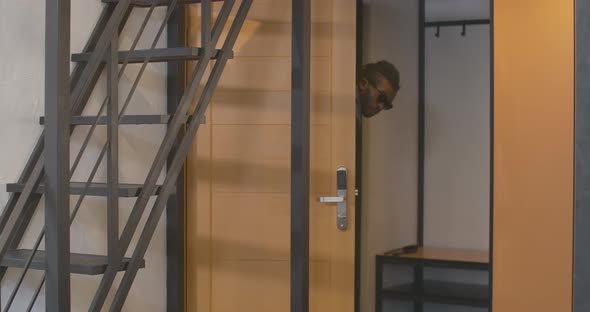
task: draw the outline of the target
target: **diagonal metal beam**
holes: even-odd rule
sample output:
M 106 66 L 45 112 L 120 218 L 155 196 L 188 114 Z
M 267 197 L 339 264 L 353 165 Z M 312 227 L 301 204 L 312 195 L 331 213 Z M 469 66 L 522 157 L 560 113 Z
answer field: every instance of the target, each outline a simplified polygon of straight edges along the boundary
M 208 66 L 208 61 L 213 57 L 214 49 L 205 49 L 203 57 L 197 64 L 184 95 L 169 125 L 168 130 L 147 176 L 141 193 L 134 206 L 130 216 L 121 236 L 119 258 L 121 260 L 121 255 L 125 254 L 127 250 L 141 218 L 144 212 L 149 199 L 149 193 L 153 191 L 158 178 L 165 165 L 169 154 L 179 134 L 185 120 L 188 110 Z M 117 272 L 116 267 L 109 267 L 105 273 L 90 307 L 90 311 L 99 311 L 102 307 L 114 280 Z M 211 46 L 216 46 L 217 42 L 226 23 L 234 3 L 234 0 L 226 0 L 214 25 Z M 252 1 L 246 1 L 248 4 Z M 201 120 L 200 117 L 195 120 Z
M 131 0 L 120 0 L 116 6 L 111 17 L 107 23 L 96 45 L 93 55 L 90 59 L 80 77 L 80 82 L 72 92 L 71 97 L 72 108 L 75 109 L 82 104 L 83 96 L 91 85 L 91 78 L 94 72 L 96 72 L 102 63 L 103 63 L 104 57 L 113 37 L 121 24 L 124 17 L 130 6 Z
M 132 258 L 119 287 L 110 310 L 112 312 L 121 311 L 143 258 L 156 228 L 168 198 L 173 190 L 175 181 L 182 168 L 189 150 L 197 133 L 202 119 L 200 118 L 194 118 L 190 123 L 167 174 L 160 193 L 150 213 L 133 254 Z M 215 64 L 210 77 L 203 91 L 200 96 L 195 113 L 198 117 L 204 115 L 223 72 L 230 55 L 225 53 L 232 50 L 238 35 L 242 27 L 253 0 L 243 0 L 228 35 L 222 51 L 223 55 Z

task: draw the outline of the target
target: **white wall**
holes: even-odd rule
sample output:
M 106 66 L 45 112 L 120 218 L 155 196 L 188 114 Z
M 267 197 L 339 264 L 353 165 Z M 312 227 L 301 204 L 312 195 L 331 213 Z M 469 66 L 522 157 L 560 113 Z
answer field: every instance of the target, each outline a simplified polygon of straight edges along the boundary
M 485 26 L 468 28 L 466 37 L 460 37 L 460 29 L 443 29 L 441 37 L 434 44 L 433 33 L 427 34 L 427 96 L 427 153 L 425 243 L 429 245 L 481 249 L 488 249 L 489 214 L 488 197 L 489 165 L 489 37 Z M 417 184 L 418 157 L 417 152 L 418 124 L 418 1 L 388 0 L 364 0 L 364 63 L 386 59 L 397 65 L 401 73 L 401 89 L 395 110 L 384 112 L 373 118 L 363 120 L 363 197 L 361 263 L 361 311 L 374 311 L 374 256 L 387 250 L 416 242 Z M 485 18 L 489 10 L 482 0 L 469 6 L 461 5 L 452 10 L 447 9 L 458 1 L 445 1 L 446 5 L 435 7 L 427 5 L 428 18 L 434 20 L 448 18 Z M 485 282 L 487 276 L 467 276 L 462 276 L 476 282 Z M 447 307 L 435 305 L 426 307 L 430 311 L 444 311 Z M 457 161 L 467 166 L 465 170 L 456 169 Z M 406 310 L 402 305 L 395 305 L 395 309 Z M 445 200 L 444 208 L 435 203 Z M 451 96 L 461 94 L 460 101 Z M 459 310 L 455 307 L 449 307 L 451 311 Z M 475 308 L 464 311 L 480 311 Z M 460 150 L 462 157 L 456 157 Z M 446 279 L 450 276 L 441 273 Z
M 426 21 L 444 21 L 453 20 L 476 19 L 487 19 L 490 15 L 490 0 L 425 0 L 425 13 Z
M 0 106 L 0 144 L 3 148 L 0 158 L 0 184 L 16 181 L 30 153 L 41 130 L 38 121 L 44 110 L 44 71 L 45 1 L 30 0 L 0 2 L 0 75 L 0 91 L 2 102 Z M 146 256 L 146 268 L 140 270 L 123 311 L 164 311 L 166 298 L 164 218 L 162 219 Z M 143 183 L 165 130 L 164 126 L 127 126 L 120 129 L 121 182 L 134 183 Z M 73 252 L 106 254 L 106 203 L 104 198 L 88 197 L 71 229 L 71 248 Z M 161 114 L 166 111 L 165 92 L 165 64 L 148 65 L 143 79 L 128 109 L 128 113 Z M 103 7 L 99 0 L 72 0 L 72 52 L 81 51 Z M 72 311 L 86 311 L 102 276 L 95 277 L 72 275 Z M 99 129 L 90 144 L 87 153 L 73 179 L 80 182 L 86 178 L 106 138 L 106 129 Z M 40 271 L 28 276 L 13 307 L 14 312 L 24 310 L 40 278 Z M 142 9 L 135 9 L 121 39 L 122 48 L 129 47 L 146 11 Z M 139 46 L 146 49 L 151 43 L 164 16 L 164 9 L 156 9 Z M 95 114 L 104 97 L 104 78 L 103 76 L 87 107 L 85 114 Z M 125 98 L 141 65 L 131 65 L 121 80 L 120 96 Z M 43 223 L 43 216 L 41 212 L 36 215 L 22 248 L 30 248 Z M 11 270 L 2 285 L 2 297 L 7 298 L 20 270 Z M 72 137 L 71 159 L 75 157 L 87 130 L 80 128 Z M 121 223 L 126 221 L 134 200 L 121 199 Z M 106 166 L 104 162 L 95 181 L 104 181 L 106 174 Z M 40 295 L 34 311 L 44 311 L 44 297 Z M 0 190 L 0 203 L 3 207 L 8 198 L 3 185 Z M 166 43 L 166 31 L 158 42 L 161 47 Z M 71 206 L 75 204 L 77 197 L 72 196 Z
M 425 246 L 431 246 L 487 250 L 489 246 L 489 203 L 490 155 L 490 47 L 489 26 L 468 26 L 466 36 L 461 36 L 461 27 L 441 28 L 440 38 L 435 37 L 435 28 L 428 28 L 426 34 L 425 65 L 426 70 L 425 83 L 425 120 L 426 125 L 425 148 Z
M 393 63 L 399 68 L 401 76 L 401 90 L 396 99 L 395 109 L 383 112 L 372 118 L 363 120 L 362 222 L 361 233 L 361 311 L 374 311 L 375 272 L 374 268 L 375 256 L 388 250 L 410 244 L 416 244 L 417 214 L 417 146 L 418 130 L 417 126 L 418 114 L 418 12 L 418 1 L 394 0 L 364 0 L 364 62 L 372 62 L 384 59 Z

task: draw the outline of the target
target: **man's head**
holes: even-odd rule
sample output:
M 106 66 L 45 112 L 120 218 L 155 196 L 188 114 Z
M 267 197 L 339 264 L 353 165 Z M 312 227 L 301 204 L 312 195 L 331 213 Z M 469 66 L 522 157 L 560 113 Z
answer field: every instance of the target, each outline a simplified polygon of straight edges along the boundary
M 390 110 L 393 106 L 393 102 L 400 88 L 400 74 L 396 67 L 392 64 L 386 61 L 379 61 L 381 62 L 366 64 L 360 71 L 357 80 L 357 95 L 362 110 L 362 114 L 366 117 L 371 117 L 383 110 Z

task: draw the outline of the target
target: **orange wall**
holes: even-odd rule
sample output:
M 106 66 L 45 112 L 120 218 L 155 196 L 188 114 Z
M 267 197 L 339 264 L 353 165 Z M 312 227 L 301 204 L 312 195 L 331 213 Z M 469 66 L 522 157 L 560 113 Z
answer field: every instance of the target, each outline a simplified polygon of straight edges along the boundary
M 494 237 L 493 312 L 560 312 L 571 311 L 572 285 L 573 196 L 574 54 L 574 0 L 495 0 L 494 14 L 495 22 L 495 175 Z

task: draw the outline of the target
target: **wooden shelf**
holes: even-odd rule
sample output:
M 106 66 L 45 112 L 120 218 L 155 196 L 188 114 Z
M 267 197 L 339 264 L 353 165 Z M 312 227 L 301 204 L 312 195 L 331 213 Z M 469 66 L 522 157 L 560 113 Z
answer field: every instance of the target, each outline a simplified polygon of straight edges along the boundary
M 402 254 L 400 255 L 381 255 L 377 257 L 379 261 L 386 263 L 391 263 L 440 267 L 464 269 L 489 270 L 489 252 L 455 249 L 425 247 L 421 247 L 415 252 Z
M 452 261 L 467 262 L 489 264 L 489 252 L 454 249 L 437 248 L 429 247 L 420 247 L 417 252 L 400 255 L 401 258 L 423 259 L 432 260 Z

